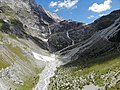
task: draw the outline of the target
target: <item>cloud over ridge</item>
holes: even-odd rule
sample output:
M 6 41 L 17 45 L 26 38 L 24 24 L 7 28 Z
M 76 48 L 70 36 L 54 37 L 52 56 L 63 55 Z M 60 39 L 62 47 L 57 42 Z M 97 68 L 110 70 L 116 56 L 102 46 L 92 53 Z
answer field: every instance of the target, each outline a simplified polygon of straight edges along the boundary
M 111 5 L 112 1 L 113 0 L 105 0 L 104 3 L 101 4 L 93 3 L 93 5 L 89 7 L 89 10 L 95 12 L 100 13 L 104 11 L 109 10 L 111 7 L 110 3 Z

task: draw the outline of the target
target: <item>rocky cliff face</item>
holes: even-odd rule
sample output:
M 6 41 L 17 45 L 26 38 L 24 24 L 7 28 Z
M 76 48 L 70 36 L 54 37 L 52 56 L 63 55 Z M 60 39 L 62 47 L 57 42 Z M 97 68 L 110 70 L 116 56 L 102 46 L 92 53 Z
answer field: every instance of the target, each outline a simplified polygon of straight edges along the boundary
M 11 9 L 14 15 L 14 17 L 15 17 L 21 21 L 24 25 L 24 26 L 28 28 L 28 30 L 30 29 L 29 33 L 33 34 L 32 33 L 36 34 L 32 31 L 36 31 L 34 32 L 39 33 L 38 36 L 41 35 L 41 36 L 45 36 L 46 34 L 46 37 L 48 33 L 49 35 L 48 27 L 50 24 L 61 21 L 59 17 L 58 16 L 54 17 L 52 17 L 56 15 L 53 15 L 47 11 L 45 10 L 40 6 L 36 4 L 34 0 L 8 0 L 10 1 L 6 0 L 1 0 L 1 8 L 2 6 L 6 6 L 10 7 L 7 9 Z
M 86 26 L 84 25 L 86 24 L 73 21 L 68 21 L 64 20 L 64 21 L 57 16 L 52 14 L 44 9 L 40 6 L 35 3 L 34 0 L 22 0 L 24 1 L 18 0 L 13 0 L 7 1 L 9 0 L 5 0 L 1 1 L 1 15 L 8 14 L 5 16 L 9 16 L 8 18 L 4 17 L 4 19 L 11 22 L 10 20 L 16 19 L 16 21 L 19 21 L 22 25 L 22 33 L 21 30 L 9 30 L 13 32 L 12 33 L 16 34 L 19 36 L 23 35 L 23 36 L 27 36 L 22 34 L 24 30 L 24 34 L 28 34 L 27 37 L 31 35 L 37 37 L 39 39 L 41 39 L 40 45 L 42 46 L 42 48 L 47 49 L 49 49 L 50 52 L 54 52 L 64 48 L 68 46 L 69 45 L 71 45 L 80 41 L 83 39 L 85 39 L 83 33 L 85 33 L 82 29 Z M 56 33 L 64 33 L 58 35 L 64 39 L 62 40 L 64 45 L 58 41 L 57 41 L 58 39 L 57 38 L 55 42 L 54 38 L 55 36 L 59 34 Z M 59 42 L 59 45 L 57 47 L 56 43 L 58 42 Z M 72 34 L 74 34 L 76 33 L 76 34 L 75 38 Z M 46 45 L 43 48 L 44 45 L 41 45 L 42 43 Z M 78 41 L 78 38 L 82 38 L 80 39 Z M 48 40 L 48 44 L 46 41 Z M 78 33 L 80 34 L 77 35 L 77 33 Z M 11 17 L 9 15 L 10 13 Z M 1 18 L 2 20 L 3 18 L 3 17 Z M 18 34 L 18 33 L 21 34 L 19 35 Z M 49 45 L 47 46 L 46 46 L 47 44 Z M 53 43 L 54 41 L 55 43 Z M 62 35 L 64 36 L 61 36 Z
M 115 21 L 116 20 L 120 17 L 120 10 L 116 10 L 105 16 L 101 17 L 93 22 L 93 23 L 86 25 L 83 23 L 79 23 L 71 21 L 62 21 L 58 23 L 54 24 L 53 23 L 50 27 L 52 33 L 56 33 L 58 34 L 55 34 L 51 35 L 48 41 L 50 45 L 49 44 L 50 49 L 51 49 L 53 50 L 49 50 L 53 52 L 57 50 L 57 51 L 60 50 L 59 48 L 63 49 L 64 48 L 70 45 L 74 45 L 73 46 L 78 43 L 82 43 L 81 42 L 86 40 L 90 38 L 91 36 L 97 32 L 98 32 L 106 28 L 107 28 L 112 25 Z M 61 42 L 64 42 L 64 44 L 67 43 L 65 44 L 67 45 L 63 45 L 63 43 L 60 42 L 62 41 L 59 41 L 61 37 L 65 40 Z M 115 27 L 119 24 L 115 24 L 117 25 L 113 27 Z M 56 43 L 51 43 L 51 42 L 55 42 Z M 60 32 L 61 32 L 60 35 L 59 32 Z M 61 34 L 62 32 L 64 34 Z
M 119 45 L 119 25 L 120 19 L 119 21 L 120 17 L 120 10 L 118 10 L 113 12 L 108 15 L 102 17 L 97 20 L 91 24 L 89 24 L 86 28 L 85 26 L 84 31 L 87 30 L 87 35 L 85 32 L 84 37 L 88 37 L 82 41 L 81 41 L 74 45 L 69 46 L 69 47 L 64 49 L 59 52 L 63 54 L 66 53 L 68 53 L 68 50 L 72 51 L 72 48 L 74 52 L 75 47 L 78 48 L 80 48 L 80 50 L 78 50 L 75 56 L 75 58 L 80 56 L 84 57 L 82 56 L 86 55 L 84 56 L 88 55 L 95 56 L 95 54 L 98 55 L 109 50 L 113 47 L 117 45 Z M 104 26 L 103 24 L 104 22 Z
M 48 51 L 47 45 L 46 38 L 49 34 L 49 31 L 48 26 L 52 24 L 60 21 L 61 20 L 57 17 L 51 17 L 54 16 L 48 13 L 50 12 L 45 11 L 42 7 L 37 5 L 34 1 L 35 0 L 1 0 L 0 3 L 0 90 L 12 90 L 16 89 L 21 90 L 31 90 L 37 83 L 39 79 L 38 73 L 39 74 L 40 73 L 42 69 L 45 65 L 45 62 L 37 60 L 34 56 L 33 52 L 40 53 L 44 56 L 48 56 L 50 55 Z

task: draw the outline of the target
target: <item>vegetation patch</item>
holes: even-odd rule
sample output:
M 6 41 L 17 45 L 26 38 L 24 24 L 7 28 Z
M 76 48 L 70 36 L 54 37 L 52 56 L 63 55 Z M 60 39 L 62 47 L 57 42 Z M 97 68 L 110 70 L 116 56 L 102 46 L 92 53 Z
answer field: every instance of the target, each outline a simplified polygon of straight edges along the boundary
M 1 56 L 3 55 L 0 55 L 0 71 L 3 67 L 3 69 L 9 66 L 10 66 L 10 64 L 4 60 L 5 59 Z
M 24 61 L 28 61 L 27 57 L 23 54 L 22 50 L 17 46 L 13 47 L 11 44 L 6 46 L 16 55 L 22 60 Z
M 18 39 L 12 34 L 9 34 L 9 37 L 16 40 Z
M 2 33 L 0 31 L 0 40 L 4 37 Z
M 24 81 L 24 85 L 19 85 L 17 86 L 18 90 L 31 90 L 35 87 L 38 82 L 40 77 L 39 76 L 38 74 L 44 69 L 38 68 L 33 68 L 34 70 L 34 74 L 29 76 L 25 77 Z
M 28 79 L 25 79 L 24 84 L 25 85 L 20 85 L 18 86 L 18 90 L 32 90 L 32 88 L 34 88 L 38 82 L 39 80 L 39 76 L 37 75 L 35 76 L 31 76 L 28 78 L 29 77 L 25 77 Z

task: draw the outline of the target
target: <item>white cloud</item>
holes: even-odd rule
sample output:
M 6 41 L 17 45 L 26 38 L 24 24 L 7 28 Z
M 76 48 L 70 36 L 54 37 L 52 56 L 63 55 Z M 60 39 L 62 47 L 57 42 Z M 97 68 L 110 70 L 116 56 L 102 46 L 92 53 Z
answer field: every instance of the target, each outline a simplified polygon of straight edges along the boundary
M 95 17 L 94 15 L 90 15 L 90 16 L 86 18 L 91 19 Z
M 91 6 L 90 5 L 89 10 L 91 10 L 91 11 L 99 13 L 110 9 L 111 7 L 111 5 L 110 5 L 112 2 L 112 0 L 105 0 L 103 4 L 99 4 L 95 3 Z
M 101 17 L 105 15 L 108 15 L 106 14 L 99 14 L 99 17 Z
M 52 1 L 51 0 L 50 4 L 51 7 L 64 8 L 71 8 L 75 6 L 78 2 L 80 0 L 68 0 L 60 1 L 60 0 L 56 2 Z
M 51 1 L 50 4 L 51 7 L 53 7 L 57 6 L 58 3 L 56 2 Z
M 59 10 L 60 9 L 55 9 L 54 12 L 58 12 Z

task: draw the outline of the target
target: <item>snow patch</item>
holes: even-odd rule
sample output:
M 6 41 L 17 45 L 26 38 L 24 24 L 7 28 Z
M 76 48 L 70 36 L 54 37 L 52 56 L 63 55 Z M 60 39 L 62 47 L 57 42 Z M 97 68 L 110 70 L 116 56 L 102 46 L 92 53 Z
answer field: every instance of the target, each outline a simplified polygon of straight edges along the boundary
M 52 54 L 49 56 L 42 55 L 34 52 L 32 52 L 33 56 L 37 59 L 42 61 L 47 62 L 55 61 L 55 56 L 56 55 Z
M 38 83 L 37 83 L 36 87 L 35 87 L 31 90 L 49 90 L 47 89 L 50 82 L 50 78 L 53 76 L 54 76 L 55 73 L 53 72 L 58 69 L 56 68 L 59 67 L 61 65 L 63 65 L 69 62 L 71 60 L 68 60 L 68 57 L 63 57 L 59 57 L 54 54 L 46 55 L 47 56 L 39 54 L 34 52 L 32 52 L 35 58 L 42 61 L 47 62 L 45 67 L 43 71 L 39 74 L 40 78 Z M 60 60 L 58 59 L 60 58 Z

